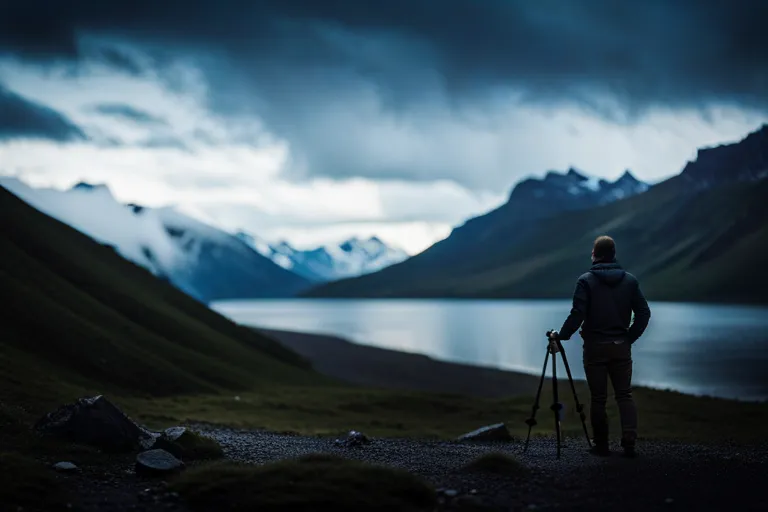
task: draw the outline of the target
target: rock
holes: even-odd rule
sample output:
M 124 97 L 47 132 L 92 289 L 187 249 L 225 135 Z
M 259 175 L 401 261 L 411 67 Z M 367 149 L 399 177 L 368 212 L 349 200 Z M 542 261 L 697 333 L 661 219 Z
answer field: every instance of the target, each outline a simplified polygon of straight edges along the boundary
M 135 423 L 118 408 L 101 395 L 88 398 L 82 398 L 73 404 L 65 405 L 41 418 L 34 426 L 35 430 L 44 435 L 48 435 L 72 442 L 81 443 L 95 446 L 108 451 L 129 451 L 142 448 L 152 441 L 153 434 Z
M 56 470 L 62 472 L 72 472 L 79 471 L 79 467 L 70 462 L 59 462 L 53 465 L 53 467 Z
M 154 476 L 164 475 L 182 470 L 185 466 L 183 462 L 175 457 L 170 453 L 161 449 L 154 449 L 139 453 L 136 458 L 136 463 L 135 468 L 137 475 Z
M 486 426 L 465 434 L 458 438 L 459 441 L 500 441 L 507 442 L 512 440 L 512 437 L 509 432 L 504 423 L 499 423 L 492 425 Z
M 165 450 L 178 458 L 183 460 L 192 459 L 217 458 L 222 455 L 221 449 L 218 443 L 203 437 L 191 430 L 189 430 L 185 427 L 172 427 L 165 430 L 156 440 L 152 448 Z
M 186 427 L 172 427 L 167 429 L 163 432 L 162 437 L 172 442 L 176 442 L 177 441 L 188 432 Z
M 335 444 L 338 446 L 352 447 L 357 446 L 370 444 L 370 439 L 364 434 L 360 432 L 352 430 L 348 434 L 344 440 L 338 439 L 335 440 Z

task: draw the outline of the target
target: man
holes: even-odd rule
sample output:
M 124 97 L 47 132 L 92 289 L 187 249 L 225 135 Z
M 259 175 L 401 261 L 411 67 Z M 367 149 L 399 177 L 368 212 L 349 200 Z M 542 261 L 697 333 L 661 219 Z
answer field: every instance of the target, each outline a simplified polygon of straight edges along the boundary
M 608 444 L 609 431 L 606 410 L 609 376 L 612 383 L 620 414 L 622 431 L 621 444 L 626 456 L 634 457 L 637 432 L 637 413 L 632 394 L 631 382 L 632 370 L 631 346 L 645 331 L 651 316 L 650 310 L 635 276 L 627 272 L 617 263 L 615 241 L 609 236 L 599 236 L 594 243 L 592 253 L 592 267 L 588 272 L 579 277 L 574 294 L 571 312 L 559 332 L 554 334 L 559 340 L 568 340 L 582 326 L 580 333 L 583 340 L 583 362 L 591 397 L 590 419 L 595 443 L 591 453 L 603 456 L 610 455 Z M 631 319 L 633 311 L 635 316 L 633 323 Z

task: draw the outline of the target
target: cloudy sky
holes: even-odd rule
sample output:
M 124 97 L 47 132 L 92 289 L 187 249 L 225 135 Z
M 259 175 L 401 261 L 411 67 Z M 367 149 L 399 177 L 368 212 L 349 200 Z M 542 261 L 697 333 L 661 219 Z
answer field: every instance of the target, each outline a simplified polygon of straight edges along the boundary
M 655 182 L 680 171 L 697 147 L 738 140 L 768 119 L 768 3 L 760 0 L 527 1 L 503 0 L 335 0 L 177 1 L 11 0 L 0 5 L 0 174 L 17 176 L 35 186 L 67 187 L 81 180 L 107 183 L 119 200 L 152 206 L 171 204 L 212 223 L 306 246 L 354 235 L 376 235 L 413 253 L 448 234 L 452 226 L 502 203 L 513 185 L 522 178 L 574 166 L 592 175 L 615 179 L 628 167 L 639 178 Z

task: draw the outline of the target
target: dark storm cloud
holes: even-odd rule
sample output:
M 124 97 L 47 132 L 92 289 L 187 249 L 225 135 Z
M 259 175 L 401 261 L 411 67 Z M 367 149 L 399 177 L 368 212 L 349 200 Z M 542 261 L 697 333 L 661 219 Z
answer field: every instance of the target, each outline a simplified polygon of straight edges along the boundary
M 768 2 L 757 0 L 726 2 L 719 0 L 649 0 L 626 2 L 591 0 L 581 2 L 492 0 L 392 0 L 383 2 L 292 0 L 166 2 L 118 0 L 114 2 L 25 0 L 0 7 L 0 46 L 7 51 L 36 55 L 76 56 L 79 34 L 98 33 L 142 41 L 177 43 L 222 51 L 244 58 L 240 65 L 266 60 L 283 64 L 320 64 L 355 68 L 398 94 L 397 85 L 415 86 L 397 72 L 404 70 L 397 60 L 410 60 L 403 51 L 413 47 L 424 59 L 413 63 L 438 72 L 452 93 L 470 93 L 491 85 L 511 84 L 526 89 L 530 94 L 556 98 L 582 95 L 585 89 L 605 87 L 628 103 L 694 103 L 711 100 L 728 100 L 766 106 L 768 47 Z M 376 41 L 392 42 L 377 47 Z
M 60 113 L 48 107 L 26 99 L 5 88 L 1 83 L 0 85 L 0 140 L 6 140 L 16 138 L 40 138 L 63 142 L 86 139 L 86 137 L 82 130 Z
M 464 115 L 465 108 L 495 110 L 494 98 L 509 90 L 521 95 L 525 102 L 546 107 L 563 104 L 576 105 L 611 121 L 634 122 L 650 108 L 700 108 L 724 104 L 768 112 L 768 0 L 637 0 L 633 1 L 597 0 L 397 0 L 370 2 L 355 0 L 154 1 L 146 0 L 25 1 L 0 7 L 0 52 L 30 58 L 82 59 L 82 37 L 112 38 L 148 51 L 189 58 L 205 73 L 211 109 L 226 115 L 254 115 L 264 120 L 267 129 L 290 142 L 292 156 L 311 174 L 338 177 L 360 176 L 430 179 L 471 174 L 471 169 L 445 170 L 457 159 L 441 156 L 435 151 L 461 142 L 464 134 L 450 127 L 438 131 L 447 117 Z M 391 157 L 410 153 L 422 155 L 421 166 Z M 168 68 L 152 57 L 161 72 Z
M 128 120 L 139 124 L 165 126 L 168 124 L 166 120 L 147 112 L 125 104 L 119 103 L 105 103 L 92 106 L 91 110 L 103 115 Z
M 101 59 L 104 62 L 114 68 L 132 76 L 138 76 L 142 75 L 144 68 L 129 54 L 117 48 L 111 47 L 106 47 L 98 49 L 96 57 Z

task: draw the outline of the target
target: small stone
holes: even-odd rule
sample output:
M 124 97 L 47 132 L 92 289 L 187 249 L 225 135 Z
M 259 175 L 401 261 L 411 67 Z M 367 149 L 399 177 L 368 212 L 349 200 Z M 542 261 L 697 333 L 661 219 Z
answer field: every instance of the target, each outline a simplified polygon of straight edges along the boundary
M 240 401 L 240 397 L 238 396 L 234 396 L 234 400 L 236 401 Z
M 62 472 L 72 472 L 79 471 L 79 467 L 70 462 L 59 462 L 53 465 L 53 467 L 56 470 Z
M 449 498 L 454 498 L 458 495 L 458 491 L 453 489 L 448 489 L 444 491 L 445 496 Z
M 136 473 L 144 475 L 162 475 L 178 471 L 184 468 L 185 464 L 170 453 L 160 449 L 155 449 L 139 453 L 136 458 Z M 150 492 L 147 488 L 146 492 Z
M 672 504 L 674 501 L 674 499 L 672 498 L 666 498 L 665 501 L 666 504 Z
M 512 437 L 509 432 L 504 423 L 499 423 L 479 428 L 463 435 L 458 438 L 459 441 L 502 441 L 507 442 L 512 440 Z
M 344 440 L 337 439 L 333 442 L 337 446 L 343 446 L 350 447 L 370 444 L 370 439 L 364 434 L 355 430 L 351 430 L 347 436 Z

